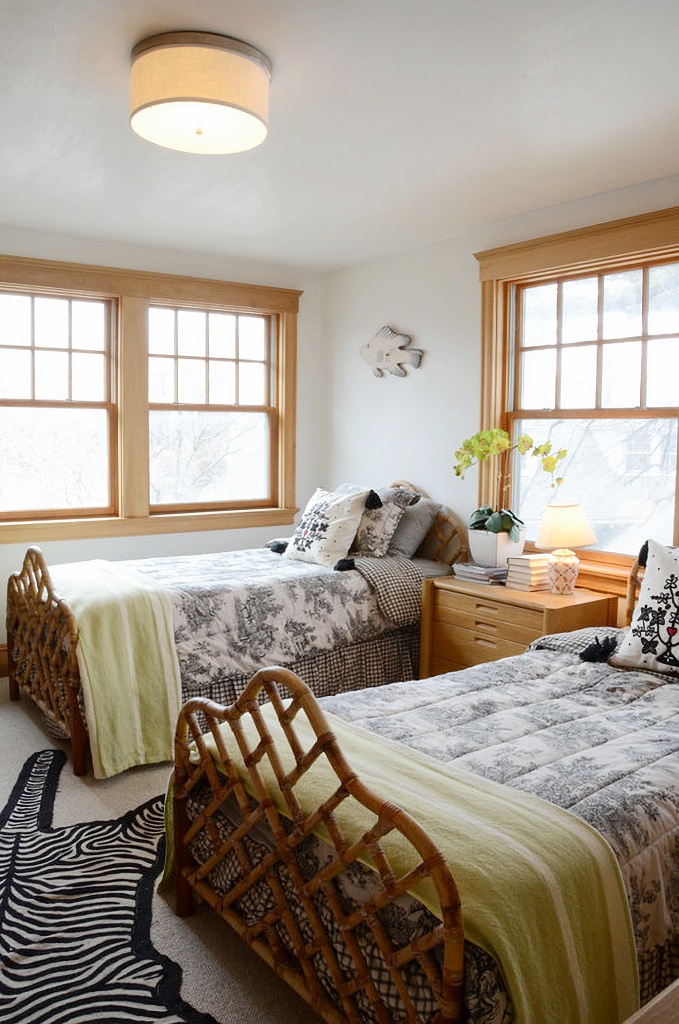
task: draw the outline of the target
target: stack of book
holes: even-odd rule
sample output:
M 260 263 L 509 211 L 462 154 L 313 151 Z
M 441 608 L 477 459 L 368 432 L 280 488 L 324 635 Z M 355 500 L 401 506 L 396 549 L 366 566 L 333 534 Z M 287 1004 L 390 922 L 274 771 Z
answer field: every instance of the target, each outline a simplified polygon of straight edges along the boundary
M 533 554 L 526 554 L 508 557 L 506 585 L 511 588 L 525 591 L 542 590 L 549 590 L 549 563 L 547 554 L 537 553 Z
M 464 563 L 453 563 L 453 569 L 454 575 L 458 578 L 464 580 L 487 584 L 502 585 L 505 583 L 507 576 L 507 567 L 484 567 L 471 562 Z

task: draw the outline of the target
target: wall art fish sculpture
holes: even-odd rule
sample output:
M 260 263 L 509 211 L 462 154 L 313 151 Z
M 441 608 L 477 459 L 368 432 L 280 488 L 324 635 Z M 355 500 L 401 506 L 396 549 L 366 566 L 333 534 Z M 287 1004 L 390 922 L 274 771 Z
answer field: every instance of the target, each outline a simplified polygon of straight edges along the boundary
M 383 326 L 368 343 L 361 348 L 360 355 L 373 368 L 373 374 L 378 377 L 384 377 L 390 374 L 402 377 L 406 376 L 406 364 L 416 369 L 421 365 L 423 351 L 416 348 L 410 348 L 411 337 L 393 330 L 390 326 Z

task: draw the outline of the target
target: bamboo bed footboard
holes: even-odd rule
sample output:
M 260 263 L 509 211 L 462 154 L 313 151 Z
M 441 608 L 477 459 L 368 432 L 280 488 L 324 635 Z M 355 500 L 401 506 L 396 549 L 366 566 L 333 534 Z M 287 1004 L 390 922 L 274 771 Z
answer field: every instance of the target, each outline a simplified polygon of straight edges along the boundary
M 351 769 L 310 689 L 287 669 L 271 668 L 259 671 L 238 700 L 228 708 L 199 697 L 185 704 L 177 724 L 173 786 L 174 870 L 178 914 L 191 914 L 193 892 L 203 898 L 324 1019 L 332 1024 L 370 1019 L 387 1024 L 390 1020 L 421 1021 L 413 996 L 426 988 L 437 1024 L 458 1024 L 462 1019 L 464 940 L 459 894 L 447 863 L 424 831 L 407 813 L 370 791 Z M 429 929 L 406 941 L 389 933 L 389 909 L 398 913 L 398 902 L 413 884 L 426 878 L 433 882 L 440 908 Z M 325 758 L 337 779 L 336 789 L 318 806 L 304 809 L 298 799 L 300 780 Z M 367 861 L 374 873 L 376 889 L 364 903 L 348 903 L 341 881 Z M 399 877 L 386 855 L 381 841 L 391 832 L 397 832 L 412 854 L 407 872 Z M 369 824 L 358 840 L 347 841 L 336 813 L 340 810 L 368 814 Z M 278 740 L 274 740 L 260 702 L 262 689 L 274 710 Z M 304 845 L 322 830 L 324 857 L 315 862 Z M 275 784 L 264 782 L 267 769 L 273 769 Z M 383 994 L 385 973 L 391 994 L 386 1002 Z M 219 771 L 207 738 L 211 736 L 220 766 Z M 293 695 L 291 700 L 282 701 L 279 686 Z
M 7 596 L 7 633 L 9 692 L 11 700 L 19 700 L 22 694 L 30 698 L 57 732 L 71 743 L 74 775 L 86 774 L 89 740 L 84 715 L 76 651 L 78 639 L 77 624 L 68 604 L 55 590 L 43 555 L 38 547 L 30 547 L 26 553 L 22 569 L 9 577 Z

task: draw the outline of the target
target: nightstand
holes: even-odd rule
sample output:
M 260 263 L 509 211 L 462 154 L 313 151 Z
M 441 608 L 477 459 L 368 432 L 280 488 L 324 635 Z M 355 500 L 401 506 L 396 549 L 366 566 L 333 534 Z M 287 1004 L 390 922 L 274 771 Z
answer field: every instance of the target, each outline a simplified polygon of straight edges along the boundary
M 546 590 L 526 592 L 500 586 L 478 584 L 447 577 L 428 578 L 423 582 L 420 651 L 420 678 L 522 653 L 533 640 L 548 633 L 565 632 L 585 627 L 601 625 L 616 626 L 618 617 L 618 597 L 576 589 L 573 595 L 555 595 Z

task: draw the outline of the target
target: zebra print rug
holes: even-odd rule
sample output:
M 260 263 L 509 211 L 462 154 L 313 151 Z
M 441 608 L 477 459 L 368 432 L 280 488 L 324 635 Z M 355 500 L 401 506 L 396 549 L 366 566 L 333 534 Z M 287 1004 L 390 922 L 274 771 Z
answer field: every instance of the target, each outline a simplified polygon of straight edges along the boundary
M 0 819 L 0 1020 L 8 1024 L 77 1024 L 139 1022 L 217 1024 L 212 1016 L 196 1012 L 180 998 L 181 968 L 152 947 L 150 932 L 153 888 L 163 862 L 164 845 L 163 796 L 159 796 L 119 818 L 107 821 L 85 822 L 61 828 L 53 825 L 54 800 L 65 755 L 56 749 L 33 754 L 26 762 Z

